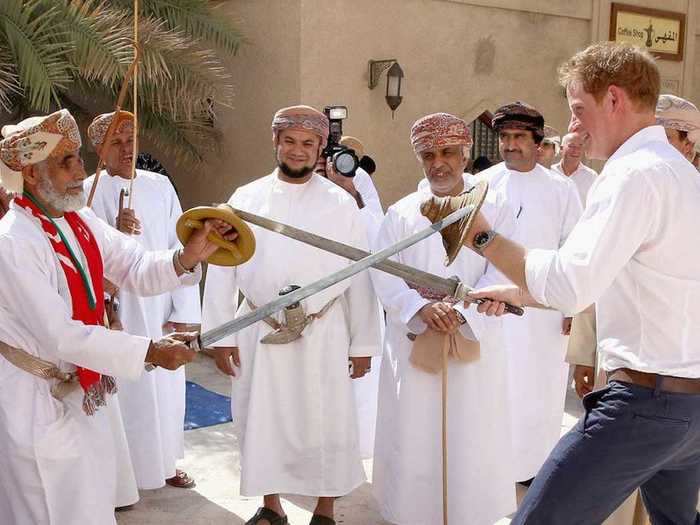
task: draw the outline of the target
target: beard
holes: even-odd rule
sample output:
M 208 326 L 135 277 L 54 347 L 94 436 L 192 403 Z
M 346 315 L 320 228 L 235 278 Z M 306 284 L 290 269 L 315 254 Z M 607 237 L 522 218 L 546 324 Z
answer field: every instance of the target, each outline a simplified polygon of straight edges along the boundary
M 36 189 L 37 195 L 54 209 L 61 212 L 71 212 L 76 211 L 82 208 L 86 205 L 86 198 L 82 184 L 71 186 L 68 189 L 79 187 L 81 188 L 81 192 L 75 195 L 66 193 L 62 194 L 57 191 L 47 172 L 43 172 L 40 176 Z
M 299 169 L 295 170 L 291 168 L 285 163 L 281 161 L 278 161 L 278 166 L 281 171 L 285 175 L 290 178 L 296 179 L 300 179 L 305 177 L 314 171 L 315 166 L 305 166 Z

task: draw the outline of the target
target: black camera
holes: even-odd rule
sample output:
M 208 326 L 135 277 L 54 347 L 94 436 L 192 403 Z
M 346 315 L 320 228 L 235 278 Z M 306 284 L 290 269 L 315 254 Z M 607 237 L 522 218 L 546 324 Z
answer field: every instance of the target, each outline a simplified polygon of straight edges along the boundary
M 325 106 L 324 111 L 329 120 L 329 135 L 327 144 L 322 152 L 322 156 L 327 159 L 330 158 L 336 172 L 345 177 L 354 177 L 357 169 L 360 165 L 360 161 L 357 156 L 354 150 L 341 144 L 340 141 L 343 134 L 342 129 L 342 121 L 347 118 L 347 107 L 343 106 Z

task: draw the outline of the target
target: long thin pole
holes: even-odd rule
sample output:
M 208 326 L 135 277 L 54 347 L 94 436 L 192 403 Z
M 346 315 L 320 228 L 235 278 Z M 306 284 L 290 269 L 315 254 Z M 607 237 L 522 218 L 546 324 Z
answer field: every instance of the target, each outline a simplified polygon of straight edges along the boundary
M 442 353 L 442 465 L 443 509 L 443 525 L 448 525 L 448 455 L 447 432 L 447 409 L 448 365 L 448 353 L 450 345 L 450 335 L 445 335 Z
M 100 175 L 105 163 L 105 159 L 108 151 L 111 147 L 111 140 L 117 125 L 117 118 L 124 102 L 128 88 L 130 80 L 133 75 L 137 65 L 138 57 L 138 50 L 135 48 L 135 57 L 127 72 L 122 85 L 120 89 L 114 111 L 114 117 L 109 125 L 102 144 L 100 156 L 97 167 L 94 180 L 87 202 L 87 206 L 91 207 L 99 180 Z
M 138 116 L 138 66 L 137 59 L 138 38 L 139 0 L 134 0 L 134 61 L 136 64 L 133 81 L 133 114 L 134 118 L 133 127 L 133 145 L 131 169 L 128 196 L 128 208 L 132 210 L 133 204 L 133 186 L 136 170 L 136 165 L 139 148 L 138 145 L 138 129 L 139 125 Z

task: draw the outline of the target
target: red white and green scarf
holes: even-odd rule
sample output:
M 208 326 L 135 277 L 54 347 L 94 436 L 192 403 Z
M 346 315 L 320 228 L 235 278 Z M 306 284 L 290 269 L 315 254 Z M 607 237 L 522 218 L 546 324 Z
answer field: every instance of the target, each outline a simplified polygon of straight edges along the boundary
M 89 228 L 76 212 L 65 212 L 64 217 L 74 234 L 86 259 L 89 275 L 67 241 L 62 231 L 36 199 L 29 193 L 25 191 L 24 196 L 15 198 L 15 203 L 38 220 L 65 274 L 72 301 L 72 319 L 80 321 L 87 325 L 104 325 L 103 276 L 103 263 L 98 244 Z M 83 409 L 86 414 L 93 415 L 98 407 L 106 405 L 106 395 L 116 393 L 116 384 L 113 378 L 82 367 L 77 367 L 78 380 L 84 392 Z

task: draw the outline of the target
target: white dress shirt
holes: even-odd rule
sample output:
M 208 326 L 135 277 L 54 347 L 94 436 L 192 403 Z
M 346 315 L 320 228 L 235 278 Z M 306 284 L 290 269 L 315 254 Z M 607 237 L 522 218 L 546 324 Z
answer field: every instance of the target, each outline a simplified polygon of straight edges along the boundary
M 580 311 L 595 301 L 597 310 L 598 346 L 602 356 L 602 366 L 607 371 L 625 367 L 641 371 L 683 377 L 700 378 L 700 229 L 698 223 L 700 208 L 700 180 L 694 167 L 669 143 L 661 126 L 651 126 L 641 130 L 627 140 L 609 159 L 590 192 L 584 214 L 560 250 L 531 250 L 526 259 L 526 278 L 530 293 L 538 302 L 565 311 Z
M 568 177 L 575 185 L 578 191 L 582 203 L 585 208 L 587 196 L 598 174 L 595 170 L 581 163 L 571 175 L 567 176 L 562 167 L 562 160 L 558 163 L 552 165 L 551 169 L 555 172 L 565 177 Z

